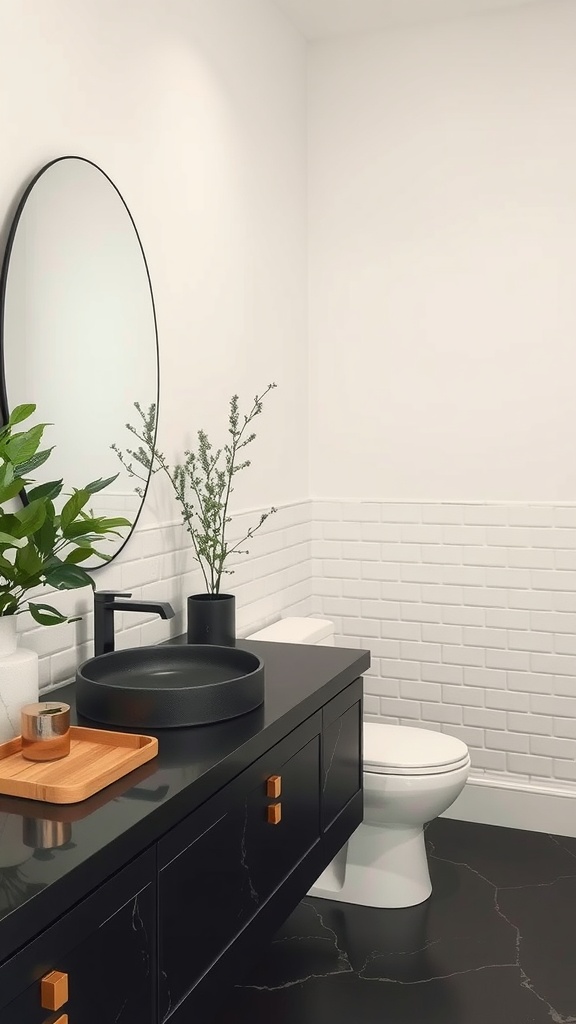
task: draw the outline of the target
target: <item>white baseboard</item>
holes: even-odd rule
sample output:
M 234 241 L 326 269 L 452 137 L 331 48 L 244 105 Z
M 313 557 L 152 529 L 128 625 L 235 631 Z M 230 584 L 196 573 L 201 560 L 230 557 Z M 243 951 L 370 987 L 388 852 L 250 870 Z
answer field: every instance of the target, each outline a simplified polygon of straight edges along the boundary
M 566 836 L 576 837 L 576 792 L 567 790 L 533 786 L 521 786 L 515 783 L 481 776 L 471 776 L 462 793 L 451 807 L 441 816 L 454 819 L 489 824 Z

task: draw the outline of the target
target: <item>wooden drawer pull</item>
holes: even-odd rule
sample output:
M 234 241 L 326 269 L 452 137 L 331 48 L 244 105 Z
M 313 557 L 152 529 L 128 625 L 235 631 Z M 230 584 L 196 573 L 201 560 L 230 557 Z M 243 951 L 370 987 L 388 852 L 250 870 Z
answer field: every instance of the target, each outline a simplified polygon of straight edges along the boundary
M 266 796 L 272 799 L 276 799 L 281 796 L 282 778 L 278 775 L 271 775 L 266 782 Z
M 267 806 L 267 820 L 269 824 L 276 825 L 280 823 L 281 819 L 281 803 L 278 803 Z
M 58 971 L 52 971 L 44 976 L 41 981 L 41 1005 L 43 1009 L 52 1010 L 56 1010 L 63 1006 L 68 1000 L 68 975 Z M 67 1024 L 65 1019 L 62 1024 Z M 59 1020 L 54 1024 L 60 1024 Z

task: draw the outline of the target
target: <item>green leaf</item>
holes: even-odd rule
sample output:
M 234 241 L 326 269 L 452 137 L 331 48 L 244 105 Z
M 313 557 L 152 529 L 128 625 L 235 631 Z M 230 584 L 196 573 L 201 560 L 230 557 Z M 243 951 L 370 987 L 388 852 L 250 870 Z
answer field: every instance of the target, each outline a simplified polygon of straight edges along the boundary
M 86 505 L 90 498 L 90 494 L 86 489 L 75 491 L 62 508 L 60 515 L 60 523 L 62 531 L 65 534 L 67 528 L 77 517 L 82 508 Z
M 13 535 L 0 532 L 0 546 L 4 550 L 8 547 L 18 548 L 23 546 L 26 542 L 25 539 L 19 538 L 14 537 Z
M 17 511 L 14 515 L 19 524 L 15 530 L 16 536 L 29 536 L 35 533 L 40 529 L 46 518 L 46 507 L 42 501 L 37 500 Z
M 15 407 L 10 414 L 8 422 L 8 426 L 12 426 L 30 417 L 36 409 L 36 404 L 28 403 L 30 404 L 22 404 Z
M 11 462 L 3 461 L 0 467 L 0 488 L 7 486 L 14 480 L 14 468 Z
M 23 489 L 25 485 L 25 481 L 21 477 L 17 477 L 10 482 L 10 483 L 0 487 L 0 504 L 17 496 Z
M 121 518 L 107 519 L 103 517 L 83 517 L 76 520 L 62 530 L 62 534 L 66 539 L 76 541 L 77 539 L 89 534 L 102 536 L 109 532 L 116 534 L 116 527 L 131 525 L 128 520 Z
M 46 462 L 54 448 L 52 446 L 51 448 L 38 452 L 25 462 L 17 465 L 18 474 L 24 477 L 33 472 Z
M 27 491 L 27 495 L 29 502 L 40 499 L 48 499 L 52 500 L 60 494 L 63 486 L 63 479 L 55 481 L 49 481 L 39 485 Z
M 45 557 L 52 553 L 54 547 L 56 536 L 56 525 L 52 520 L 47 517 L 41 527 L 34 535 L 34 541 L 41 554 Z
M 119 474 L 115 474 L 114 476 L 104 479 L 100 478 L 84 486 L 83 490 L 88 491 L 91 495 L 107 487 L 116 480 Z
M 109 561 L 115 556 L 112 554 L 107 554 L 95 549 L 92 549 L 92 555 L 100 559 L 105 562 Z
M 64 560 L 65 564 L 77 564 L 90 558 L 94 553 L 91 548 L 77 547 L 77 548 L 69 552 Z
M 28 542 L 25 546 L 17 551 L 15 562 L 15 567 L 18 574 L 24 577 L 30 577 L 37 576 L 40 572 L 43 566 L 43 560 L 33 543 Z
M 25 432 L 14 434 L 6 441 L 5 450 L 10 461 L 17 466 L 31 459 L 36 453 L 40 443 L 46 424 L 39 424 Z
M 74 540 L 85 535 L 94 533 L 97 520 L 91 517 L 81 518 L 71 523 L 66 529 L 62 530 L 63 536 L 67 539 Z
M 17 599 L 10 592 L 4 592 L 0 594 L 0 615 L 9 614 L 13 614 L 17 611 L 18 605 Z
M 77 621 L 76 619 L 70 620 L 55 608 L 47 604 L 41 603 L 35 603 L 28 601 L 28 607 L 30 612 L 35 621 L 42 625 L 52 625 L 61 624 L 68 621 Z
M 13 564 L 7 559 L 0 555 L 0 576 L 4 577 L 5 579 L 10 581 L 14 581 L 16 577 L 16 572 Z
M 57 555 L 51 552 L 44 558 L 43 568 L 44 574 L 50 569 L 63 564 L 62 559 Z
M 70 542 L 81 548 L 90 548 L 95 543 L 101 540 L 101 535 L 90 533 L 79 537 L 71 538 Z
M 75 565 L 62 563 L 46 571 L 45 575 L 47 583 L 54 588 L 64 590 L 75 589 L 87 586 L 95 587 L 94 582 L 87 572 L 79 566 Z
M 123 517 L 110 518 L 104 517 L 99 517 L 98 521 L 100 525 L 99 533 L 109 529 L 115 529 L 119 527 L 130 526 L 132 525 L 130 521 Z

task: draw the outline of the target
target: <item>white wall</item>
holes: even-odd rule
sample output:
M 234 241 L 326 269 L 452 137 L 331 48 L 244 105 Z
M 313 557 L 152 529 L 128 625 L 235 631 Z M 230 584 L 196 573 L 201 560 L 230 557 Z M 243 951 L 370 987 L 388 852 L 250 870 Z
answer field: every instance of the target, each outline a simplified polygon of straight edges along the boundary
M 260 422 L 251 478 L 238 484 L 238 507 L 302 498 L 307 487 L 306 420 L 293 414 L 295 403 L 306 407 L 305 260 L 305 50 L 303 41 L 265 0 L 162 0 L 81 0 L 4 0 L 0 8 L 0 128 L 3 140 L 0 174 L 0 210 L 7 211 L 33 172 L 54 156 L 73 152 L 98 162 L 122 191 L 139 228 L 151 272 L 158 315 L 162 364 L 162 445 L 172 452 L 199 427 L 222 424 L 229 396 L 235 391 L 249 399 L 272 379 L 280 384 Z
M 311 444 L 313 496 L 320 497 L 425 500 L 575 501 L 576 497 L 576 406 L 572 395 L 576 369 L 576 306 L 573 281 L 576 262 L 576 127 L 573 100 L 576 89 L 576 4 L 558 1 L 430 26 L 313 44 L 310 61 L 310 312 L 313 384 Z
M 78 154 L 99 163 L 121 191 L 138 227 L 151 272 L 159 327 L 161 362 L 161 410 L 159 444 L 170 459 L 177 457 L 201 427 L 226 440 L 228 398 L 238 391 L 244 408 L 272 380 L 278 384 L 257 421 L 251 468 L 237 477 L 232 512 L 275 505 L 292 508 L 308 496 L 306 284 L 306 73 L 304 41 L 266 0 L 74 0 L 2 0 L 0 7 L 0 211 L 5 231 L 25 183 L 44 163 L 61 154 Z M 155 480 L 140 529 L 120 561 L 97 574 L 97 585 L 138 588 L 154 583 L 157 597 L 183 598 L 176 584 L 191 568 L 183 543 L 162 527 L 179 514 Z M 36 630 L 29 640 L 48 658 L 55 649 L 65 656 L 43 669 L 43 682 L 68 675 L 76 644 L 83 644 L 90 632 L 90 617 L 76 626 Z M 60 595 L 53 601 L 69 611 L 89 609 L 89 593 Z M 260 606 L 260 624 L 279 611 L 277 594 L 267 608 Z M 284 527 L 302 517 L 275 523 L 280 548 L 285 546 Z M 88 393 L 85 400 L 100 403 L 104 415 L 106 395 Z M 83 483 L 81 461 L 75 485 Z
M 366 713 L 394 722 L 441 730 L 463 738 L 472 751 L 472 781 L 490 796 L 454 814 L 522 826 L 565 830 L 565 798 L 576 795 L 576 404 L 576 306 L 573 281 L 576 262 L 576 4 L 559 1 L 424 27 L 319 43 L 310 48 L 310 164 L 311 485 L 313 502 L 314 610 L 335 620 L 342 644 L 370 648 L 373 662 L 366 682 Z M 494 794 L 523 791 L 546 802 L 533 817 L 534 803 L 500 802 Z

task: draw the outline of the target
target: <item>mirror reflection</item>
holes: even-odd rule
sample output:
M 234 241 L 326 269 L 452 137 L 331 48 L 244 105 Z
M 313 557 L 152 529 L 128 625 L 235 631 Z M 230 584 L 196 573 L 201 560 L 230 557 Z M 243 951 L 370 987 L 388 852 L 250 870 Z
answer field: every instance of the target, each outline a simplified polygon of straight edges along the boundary
M 46 446 L 55 446 L 49 462 L 35 473 L 36 482 L 63 477 L 66 488 L 79 487 L 89 480 L 120 474 L 110 487 L 94 496 L 92 507 L 97 514 L 126 516 L 134 526 L 143 502 L 134 492 L 133 483 L 110 448 L 112 442 L 123 442 L 136 398 L 146 405 L 158 401 L 158 358 L 156 320 L 148 270 L 137 230 L 121 194 L 104 172 L 89 160 L 65 156 L 44 167 L 25 192 L 13 222 L 3 267 L 0 335 L 3 351 L 3 418 L 17 405 L 32 402 L 38 405 L 34 421 L 54 424 L 45 433 Z M 106 549 L 109 555 L 114 555 L 127 540 L 126 532 Z

